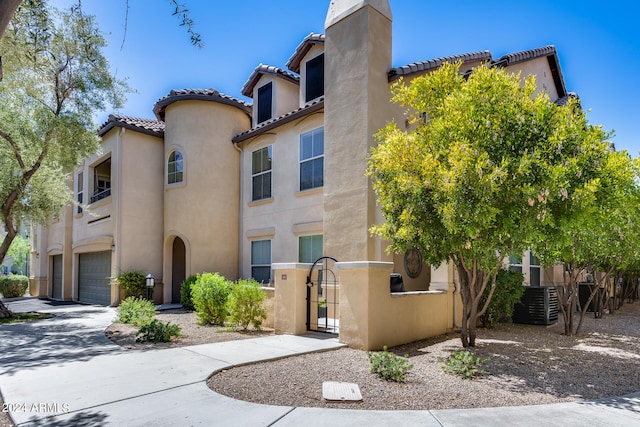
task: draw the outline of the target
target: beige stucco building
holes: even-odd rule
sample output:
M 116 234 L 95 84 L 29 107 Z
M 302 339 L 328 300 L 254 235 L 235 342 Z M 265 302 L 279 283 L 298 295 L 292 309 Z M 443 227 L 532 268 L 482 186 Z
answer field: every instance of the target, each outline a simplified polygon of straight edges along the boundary
M 98 132 L 103 141 L 101 154 L 85 159 L 75 172 L 71 183 L 78 205 L 66 207 L 57 218 L 37 230 L 32 264 L 32 294 L 107 305 L 117 305 L 122 297 L 113 278 L 134 268 L 155 275 L 157 285 L 154 296 L 157 302 L 179 302 L 179 285 L 188 275 L 214 270 L 232 279 L 252 277 L 275 286 L 286 274 L 274 277 L 274 265 L 290 263 L 310 264 L 322 255 L 344 262 L 390 263 L 390 271 L 402 274 L 407 291 L 451 290 L 454 270 L 445 265 L 433 268 L 423 263 L 418 253 L 388 255 L 385 242 L 369 233 L 370 226 L 383 220 L 370 180 L 364 175 L 374 133 L 391 120 L 404 124 L 403 110 L 390 102 L 390 84 L 402 77 L 406 81 L 438 68 L 444 61 L 461 61 L 463 73 L 482 63 L 536 75 L 540 90 L 547 91 L 552 101 L 560 102 L 568 96 L 553 45 L 494 58 L 489 51 L 474 52 L 398 66 L 392 64 L 392 15 L 388 0 L 338 0 L 330 2 L 324 34 L 309 34 L 297 46 L 282 67 L 259 64 L 239 91 L 247 101 L 209 89 L 172 91 L 153 106 L 154 120 L 112 115 Z M 527 254 L 521 264 L 529 283 L 563 280 L 539 269 Z

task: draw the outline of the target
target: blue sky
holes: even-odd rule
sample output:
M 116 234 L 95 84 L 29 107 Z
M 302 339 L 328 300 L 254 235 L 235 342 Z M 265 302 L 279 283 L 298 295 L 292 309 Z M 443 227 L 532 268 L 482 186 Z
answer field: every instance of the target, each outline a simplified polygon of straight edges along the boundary
M 613 141 L 619 150 L 626 149 L 634 156 L 640 155 L 640 118 L 635 105 L 640 99 L 640 84 L 636 81 L 640 66 L 640 5 L 633 1 L 551 1 L 519 2 L 486 0 L 449 2 L 426 0 L 390 0 L 393 17 L 393 66 L 450 55 L 489 49 L 495 59 L 505 54 L 550 45 L 556 46 L 567 89 L 578 93 L 591 123 L 602 125 L 605 130 L 615 130 Z M 243 0 L 237 1 L 207 0 L 185 0 L 205 45 L 202 49 L 193 47 L 185 30 L 174 16 L 167 0 L 129 0 L 126 38 L 122 47 L 126 12 L 126 0 L 82 0 L 84 11 L 95 15 L 110 44 L 106 53 L 114 72 L 120 77 L 125 77 L 137 92 L 129 95 L 126 107 L 118 113 L 140 117 L 153 118 L 153 104 L 172 89 L 195 88 L 212 88 L 244 100 L 239 91 L 257 64 L 262 63 L 283 67 L 297 45 L 309 32 L 322 33 L 329 0 Z M 67 7 L 73 0 L 49 0 L 55 7 Z M 110 112 L 106 111 L 97 120 L 104 121 Z

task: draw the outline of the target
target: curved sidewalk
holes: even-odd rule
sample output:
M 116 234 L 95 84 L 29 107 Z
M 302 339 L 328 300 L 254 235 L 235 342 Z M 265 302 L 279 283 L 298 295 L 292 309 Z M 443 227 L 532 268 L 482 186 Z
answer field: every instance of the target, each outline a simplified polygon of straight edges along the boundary
M 104 337 L 104 330 L 115 317 L 115 309 L 75 304 L 61 304 L 31 298 L 8 302 L 13 311 L 45 311 L 57 314 L 54 318 L 34 323 L 0 325 L 0 391 L 16 425 L 53 426 L 89 425 L 94 426 L 187 426 L 191 425 L 258 426 L 344 426 L 360 425 L 479 426 L 640 426 L 640 393 L 623 397 L 596 401 L 520 407 L 509 407 L 460 410 L 404 411 L 368 411 L 272 406 L 239 401 L 212 392 L 206 385 L 206 378 L 213 372 L 236 365 L 341 347 L 336 339 L 319 339 L 315 337 L 282 335 L 171 349 L 144 351 L 123 350 Z

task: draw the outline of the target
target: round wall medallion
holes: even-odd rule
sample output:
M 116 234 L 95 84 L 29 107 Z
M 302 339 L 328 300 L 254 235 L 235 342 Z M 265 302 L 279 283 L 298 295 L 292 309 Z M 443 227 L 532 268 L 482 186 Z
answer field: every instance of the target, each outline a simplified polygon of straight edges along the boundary
M 407 274 L 410 278 L 415 278 L 419 276 L 421 272 L 423 262 L 422 257 L 418 249 L 414 248 L 406 252 L 404 256 L 404 267 Z

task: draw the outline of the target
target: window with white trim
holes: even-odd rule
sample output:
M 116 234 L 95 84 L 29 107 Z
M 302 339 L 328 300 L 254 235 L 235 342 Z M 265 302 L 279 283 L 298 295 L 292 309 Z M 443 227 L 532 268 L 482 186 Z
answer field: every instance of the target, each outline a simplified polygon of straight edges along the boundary
M 181 152 L 175 149 L 170 155 L 168 159 L 167 166 L 167 184 L 173 184 L 183 182 L 183 171 L 184 161 L 183 156 Z
M 540 286 L 541 274 L 541 269 L 539 261 L 537 257 L 530 251 L 530 286 Z
M 251 277 L 260 283 L 270 283 L 271 277 L 271 240 L 251 241 Z
M 313 235 L 309 236 L 299 236 L 299 257 L 298 261 L 302 263 L 312 263 L 322 257 L 323 249 L 323 235 Z
M 324 128 L 322 127 L 300 135 L 300 166 L 299 171 L 300 175 L 299 187 L 300 191 L 321 187 L 323 186 L 324 168 Z
M 272 194 L 272 146 L 271 145 L 252 152 L 252 201 L 254 201 L 271 198 Z
M 522 273 L 522 256 L 517 254 L 510 254 L 509 257 L 509 269 L 513 271 L 516 271 Z
M 76 194 L 77 208 L 77 213 L 79 214 L 83 212 L 82 204 L 83 202 L 83 172 L 79 172 L 77 176 L 76 188 L 77 192 Z

